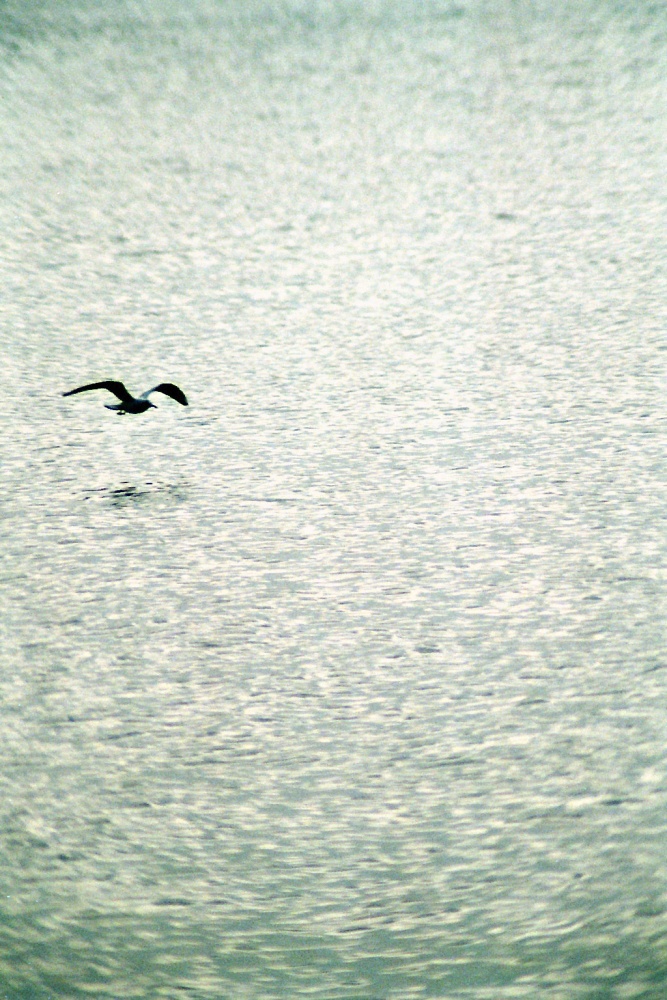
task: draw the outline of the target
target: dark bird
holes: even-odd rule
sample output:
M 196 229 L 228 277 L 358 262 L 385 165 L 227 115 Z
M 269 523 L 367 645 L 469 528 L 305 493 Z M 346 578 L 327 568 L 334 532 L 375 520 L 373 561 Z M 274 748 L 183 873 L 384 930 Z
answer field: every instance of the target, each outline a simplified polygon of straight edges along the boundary
M 105 404 L 106 408 L 117 411 L 119 415 L 125 413 L 139 414 L 150 408 L 156 408 L 154 403 L 150 402 L 148 397 L 153 393 L 160 392 L 172 398 L 184 406 L 188 405 L 187 398 L 180 388 L 172 383 L 161 383 L 152 389 L 148 390 L 138 397 L 133 397 L 124 385 L 118 381 L 108 380 L 88 384 L 62 394 L 64 397 L 90 390 L 105 389 L 111 392 L 121 401 L 117 404 Z

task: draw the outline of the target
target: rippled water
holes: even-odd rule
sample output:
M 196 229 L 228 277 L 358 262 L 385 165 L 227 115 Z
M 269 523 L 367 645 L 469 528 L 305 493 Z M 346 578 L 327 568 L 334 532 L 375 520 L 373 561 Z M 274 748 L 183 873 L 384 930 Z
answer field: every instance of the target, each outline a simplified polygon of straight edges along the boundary
M 410 998 L 662 1000 L 667 984 L 665 322 L 667 17 L 659 4 L 434 2 L 63 3 L 6 3 L 2 31 L 0 205 L 2 256 L 2 640 L 0 682 L 0 995 L 9 998 Z M 99 378 L 122 378 L 134 392 L 173 379 L 191 398 L 187 411 L 163 396 L 145 416 L 116 418 L 103 392 L 62 399 L 62 391 Z

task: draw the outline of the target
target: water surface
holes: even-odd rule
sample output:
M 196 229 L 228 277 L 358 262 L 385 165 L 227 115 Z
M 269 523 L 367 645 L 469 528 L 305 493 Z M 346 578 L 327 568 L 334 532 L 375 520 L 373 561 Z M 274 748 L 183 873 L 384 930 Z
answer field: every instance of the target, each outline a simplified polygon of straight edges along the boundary
M 2 253 L 3 594 L 0 687 L 0 993 L 9 998 L 383 998 L 662 1000 L 667 979 L 665 612 L 665 225 L 667 221 L 664 11 L 609 3 L 270 3 L 117 3 L 8 4 L 2 32 L 0 210 Z M 100 378 L 122 378 L 134 392 L 174 380 L 191 399 L 187 411 L 165 397 L 145 416 L 119 418 L 103 408 L 104 392 L 62 399 L 61 392 Z

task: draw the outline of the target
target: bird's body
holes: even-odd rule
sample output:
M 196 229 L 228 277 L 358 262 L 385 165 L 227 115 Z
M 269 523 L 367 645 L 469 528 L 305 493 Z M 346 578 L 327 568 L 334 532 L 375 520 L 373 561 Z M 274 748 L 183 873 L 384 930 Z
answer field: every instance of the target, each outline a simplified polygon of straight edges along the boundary
M 122 382 L 109 380 L 84 385 L 61 395 L 68 396 L 82 392 L 98 389 L 105 389 L 111 392 L 121 401 L 117 404 L 105 404 L 106 408 L 116 411 L 120 415 L 124 413 L 140 414 L 151 408 L 157 408 L 148 398 L 153 392 L 160 392 L 171 397 L 182 405 L 187 406 L 188 402 L 186 397 L 180 388 L 172 383 L 162 383 L 147 391 L 138 397 L 133 397 Z

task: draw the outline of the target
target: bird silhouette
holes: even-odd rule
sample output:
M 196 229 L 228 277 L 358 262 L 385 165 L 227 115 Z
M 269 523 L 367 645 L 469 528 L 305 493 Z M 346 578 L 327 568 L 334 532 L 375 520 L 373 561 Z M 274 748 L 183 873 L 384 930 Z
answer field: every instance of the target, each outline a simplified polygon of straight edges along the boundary
M 161 383 L 138 397 L 133 397 L 122 382 L 111 380 L 106 380 L 85 385 L 63 393 L 63 397 L 79 393 L 99 389 L 105 389 L 111 392 L 121 401 L 117 404 L 105 404 L 106 408 L 116 411 L 120 415 L 126 413 L 136 414 L 145 412 L 148 408 L 157 408 L 154 403 L 150 402 L 148 397 L 153 393 L 160 392 L 172 398 L 184 406 L 188 405 L 187 398 L 181 389 L 173 383 Z

